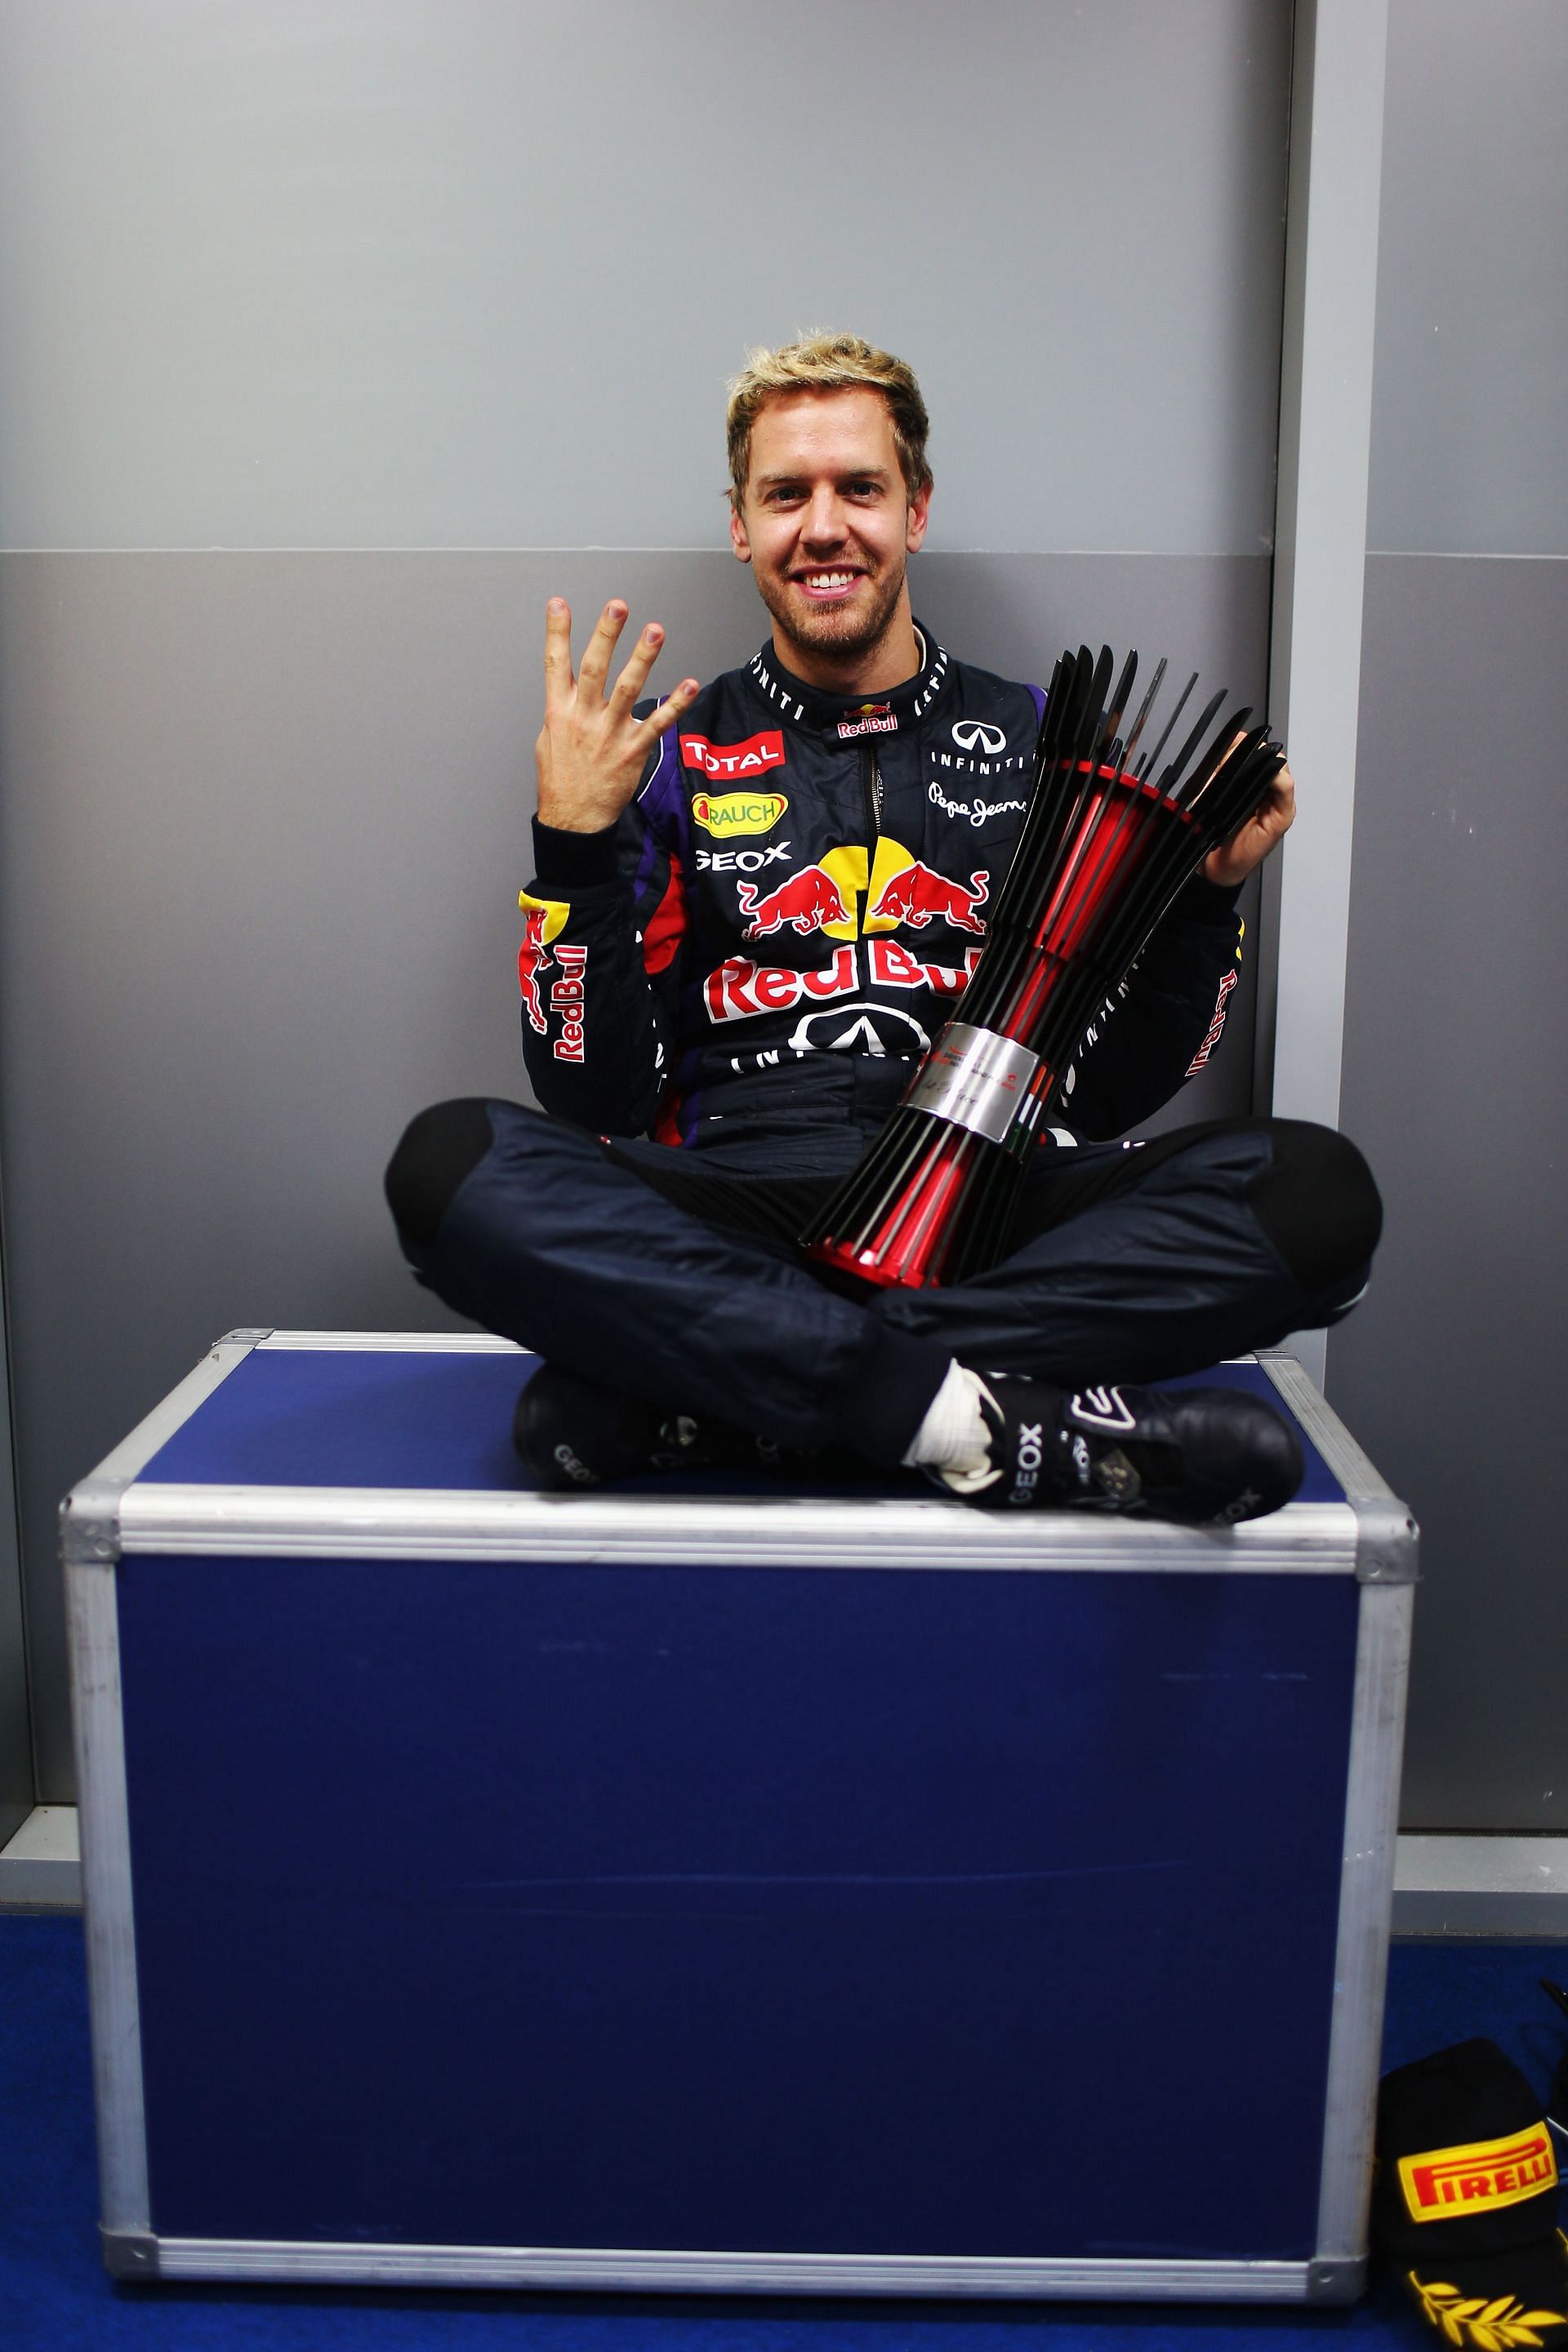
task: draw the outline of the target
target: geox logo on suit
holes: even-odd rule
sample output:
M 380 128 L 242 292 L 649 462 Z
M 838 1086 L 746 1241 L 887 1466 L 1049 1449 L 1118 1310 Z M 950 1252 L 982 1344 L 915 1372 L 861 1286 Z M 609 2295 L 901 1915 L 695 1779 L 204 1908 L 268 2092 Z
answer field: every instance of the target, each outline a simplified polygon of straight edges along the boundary
M 1559 2172 L 1545 2121 L 1517 2133 L 1486 2142 L 1461 2145 L 1400 2158 L 1397 2168 L 1407 2211 L 1417 2221 L 1451 2218 L 1457 2213 L 1497 2210 L 1540 2195 L 1557 2185 Z

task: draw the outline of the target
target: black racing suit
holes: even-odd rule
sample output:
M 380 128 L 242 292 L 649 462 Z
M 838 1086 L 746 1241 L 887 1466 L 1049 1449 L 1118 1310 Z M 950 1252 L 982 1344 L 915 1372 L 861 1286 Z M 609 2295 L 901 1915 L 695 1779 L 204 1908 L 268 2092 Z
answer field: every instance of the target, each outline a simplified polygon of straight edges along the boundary
M 952 660 L 924 634 L 919 674 L 875 698 L 825 695 L 791 677 L 767 646 L 748 668 L 721 676 L 667 735 L 621 824 L 592 835 L 534 827 L 538 873 L 523 897 L 523 1040 L 541 1115 L 493 1099 L 438 1105 L 410 1128 L 387 1180 L 405 1246 L 420 1277 L 459 1310 L 582 1373 L 661 1402 L 739 1422 L 794 1447 L 847 1444 L 876 1462 L 900 1461 L 952 1359 L 1076 1386 L 1178 1375 L 1341 1313 L 1360 1286 L 1376 1233 L 1376 1192 L 1354 1149 L 1326 1130 L 1264 1120 L 1191 1129 L 1132 1149 L 1108 1141 L 1152 1113 L 1215 1049 L 1240 953 L 1234 895 L 1195 879 L 1180 897 L 1079 1054 L 1062 1110 L 1037 1150 L 1010 1257 L 989 1274 L 948 1288 L 875 1289 L 806 1264 L 794 1239 L 889 1113 L 973 970 L 1024 818 L 1043 694 Z
M 784 671 L 771 647 L 705 688 L 680 728 L 670 730 L 620 828 L 588 836 L 535 826 L 537 875 L 524 896 L 523 1045 L 533 1091 L 547 1112 L 607 1136 L 653 1135 L 724 1168 L 777 1174 L 842 1172 L 892 1109 L 973 971 L 1024 819 L 1044 694 L 956 661 L 922 634 L 925 658 L 916 677 L 874 700 L 820 693 Z M 1090 1033 L 1059 1116 L 1078 1139 L 1119 1136 L 1160 1107 L 1217 1042 L 1240 951 L 1235 893 L 1191 883 L 1150 945 L 1124 996 Z

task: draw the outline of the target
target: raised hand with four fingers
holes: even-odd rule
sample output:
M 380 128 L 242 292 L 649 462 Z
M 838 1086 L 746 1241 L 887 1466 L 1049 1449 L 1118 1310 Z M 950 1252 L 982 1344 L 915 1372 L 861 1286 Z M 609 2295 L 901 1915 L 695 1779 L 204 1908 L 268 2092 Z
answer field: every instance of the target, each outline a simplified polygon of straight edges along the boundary
M 661 625 L 651 623 L 641 631 L 616 680 L 605 694 L 611 660 L 628 615 L 626 604 L 614 598 L 604 607 L 574 675 L 571 642 L 572 615 L 564 598 L 552 598 L 546 610 L 545 717 L 536 745 L 540 818 L 544 824 L 567 832 L 598 832 L 615 824 L 633 799 L 648 756 L 661 737 L 689 708 L 699 690 L 699 680 L 686 677 L 654 712 L 640 720 L 632 715 L 665 638 Z

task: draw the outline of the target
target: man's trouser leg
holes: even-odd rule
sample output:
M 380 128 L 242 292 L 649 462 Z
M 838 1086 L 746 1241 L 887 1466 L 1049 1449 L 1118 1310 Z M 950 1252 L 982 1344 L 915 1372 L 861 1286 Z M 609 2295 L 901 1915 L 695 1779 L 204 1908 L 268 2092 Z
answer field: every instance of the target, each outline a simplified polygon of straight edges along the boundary
M 806 1269 L 789 1242 L 830 1187 L 724 1177 L 684 1154 L 642 1144 L 611 1146 L 508 1103 L 442 1104 L 413 1124 L 388 1173 L 388 1188 L 406 1251 L 420 1278 L 458 1310 L 580 1373 L 657 1402 L 718 1415 L 794 1447 L 847 1445 L 878 1463 L 900 1460 L 953 1356 L 979 1369 L 1027 1375 L 1068 1387 L 1174 1377 L 1342 1315 L 1361 1288 L 1381 1220 L 1376 1191 L 1359 1152 L 1329 1129 L 1267 1119 L 1184 1130 L 1131 1150 L 1109 1145 L 1040 1156 L 1019 1223 L 1024 1240 L 991 1274 L 952 1288 L 841 1292 Z
M 943 1342 L 898 1331 L 815 1278 L 784 1238 L 710 1222 L 666 1198 L 594 1137 L 506 1101 L 441 1104 L 412 1123 L 387 1173 L 387 1190 L 405 1251 L 420 1280 L 458 1312 L 583 1375 L 656 1402 L 749 1427 L 786 1446 L 814 1451 L 847 1444 L 872 1462 L 897 1464 L 946 1373 L 952 1351 Z M 731 1218 L 745 1216 L 745 1181 L 720 1177 L 707 1182 L 685 1162 L 683 1192 L 719 1202 L 734 1195 Z M 803 1187 L 801 1223 L 821 1188 Z
M 1018 1222 L 1024 1237 L 997 1268 L 952 1288 L 879 1293 L 877 1310 L 889 1328 L 941 1340 L 955 1357 L 977 1369 L 1037 1377 L 1065 1387 L 1168 1380 L 1341 1318 L 1362 1291 L 1381 1227 L 1381 1206 L 1372 1176 L 1356 1148 L 1334 1131 L 1301 1122 L 1255 1119 L 1181 1129 L 1139 1147 L 1097 1146 L 1041 1155 Z

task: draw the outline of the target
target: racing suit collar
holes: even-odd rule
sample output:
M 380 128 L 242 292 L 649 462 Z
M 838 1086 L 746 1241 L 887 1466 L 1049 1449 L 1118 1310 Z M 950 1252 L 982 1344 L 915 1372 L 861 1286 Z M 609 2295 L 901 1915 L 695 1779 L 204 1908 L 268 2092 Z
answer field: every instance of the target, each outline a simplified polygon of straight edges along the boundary
M 887 719 L 896 726 L 909 726 L 924 718 L 940 701 L 949 681 L 950 658 L 931 632 L 916 620 L 914 625 L 921 655 L 921 667 L 911 677 L 876 696 L 830 694 L 798 678 L 779 661 L 771 639 L 764 643 L 750 667 L 752 677 L 789 723 L 826 734 L 832 742 L 888 730 Z M 884 730 L 867 721 L 884 717 Z

